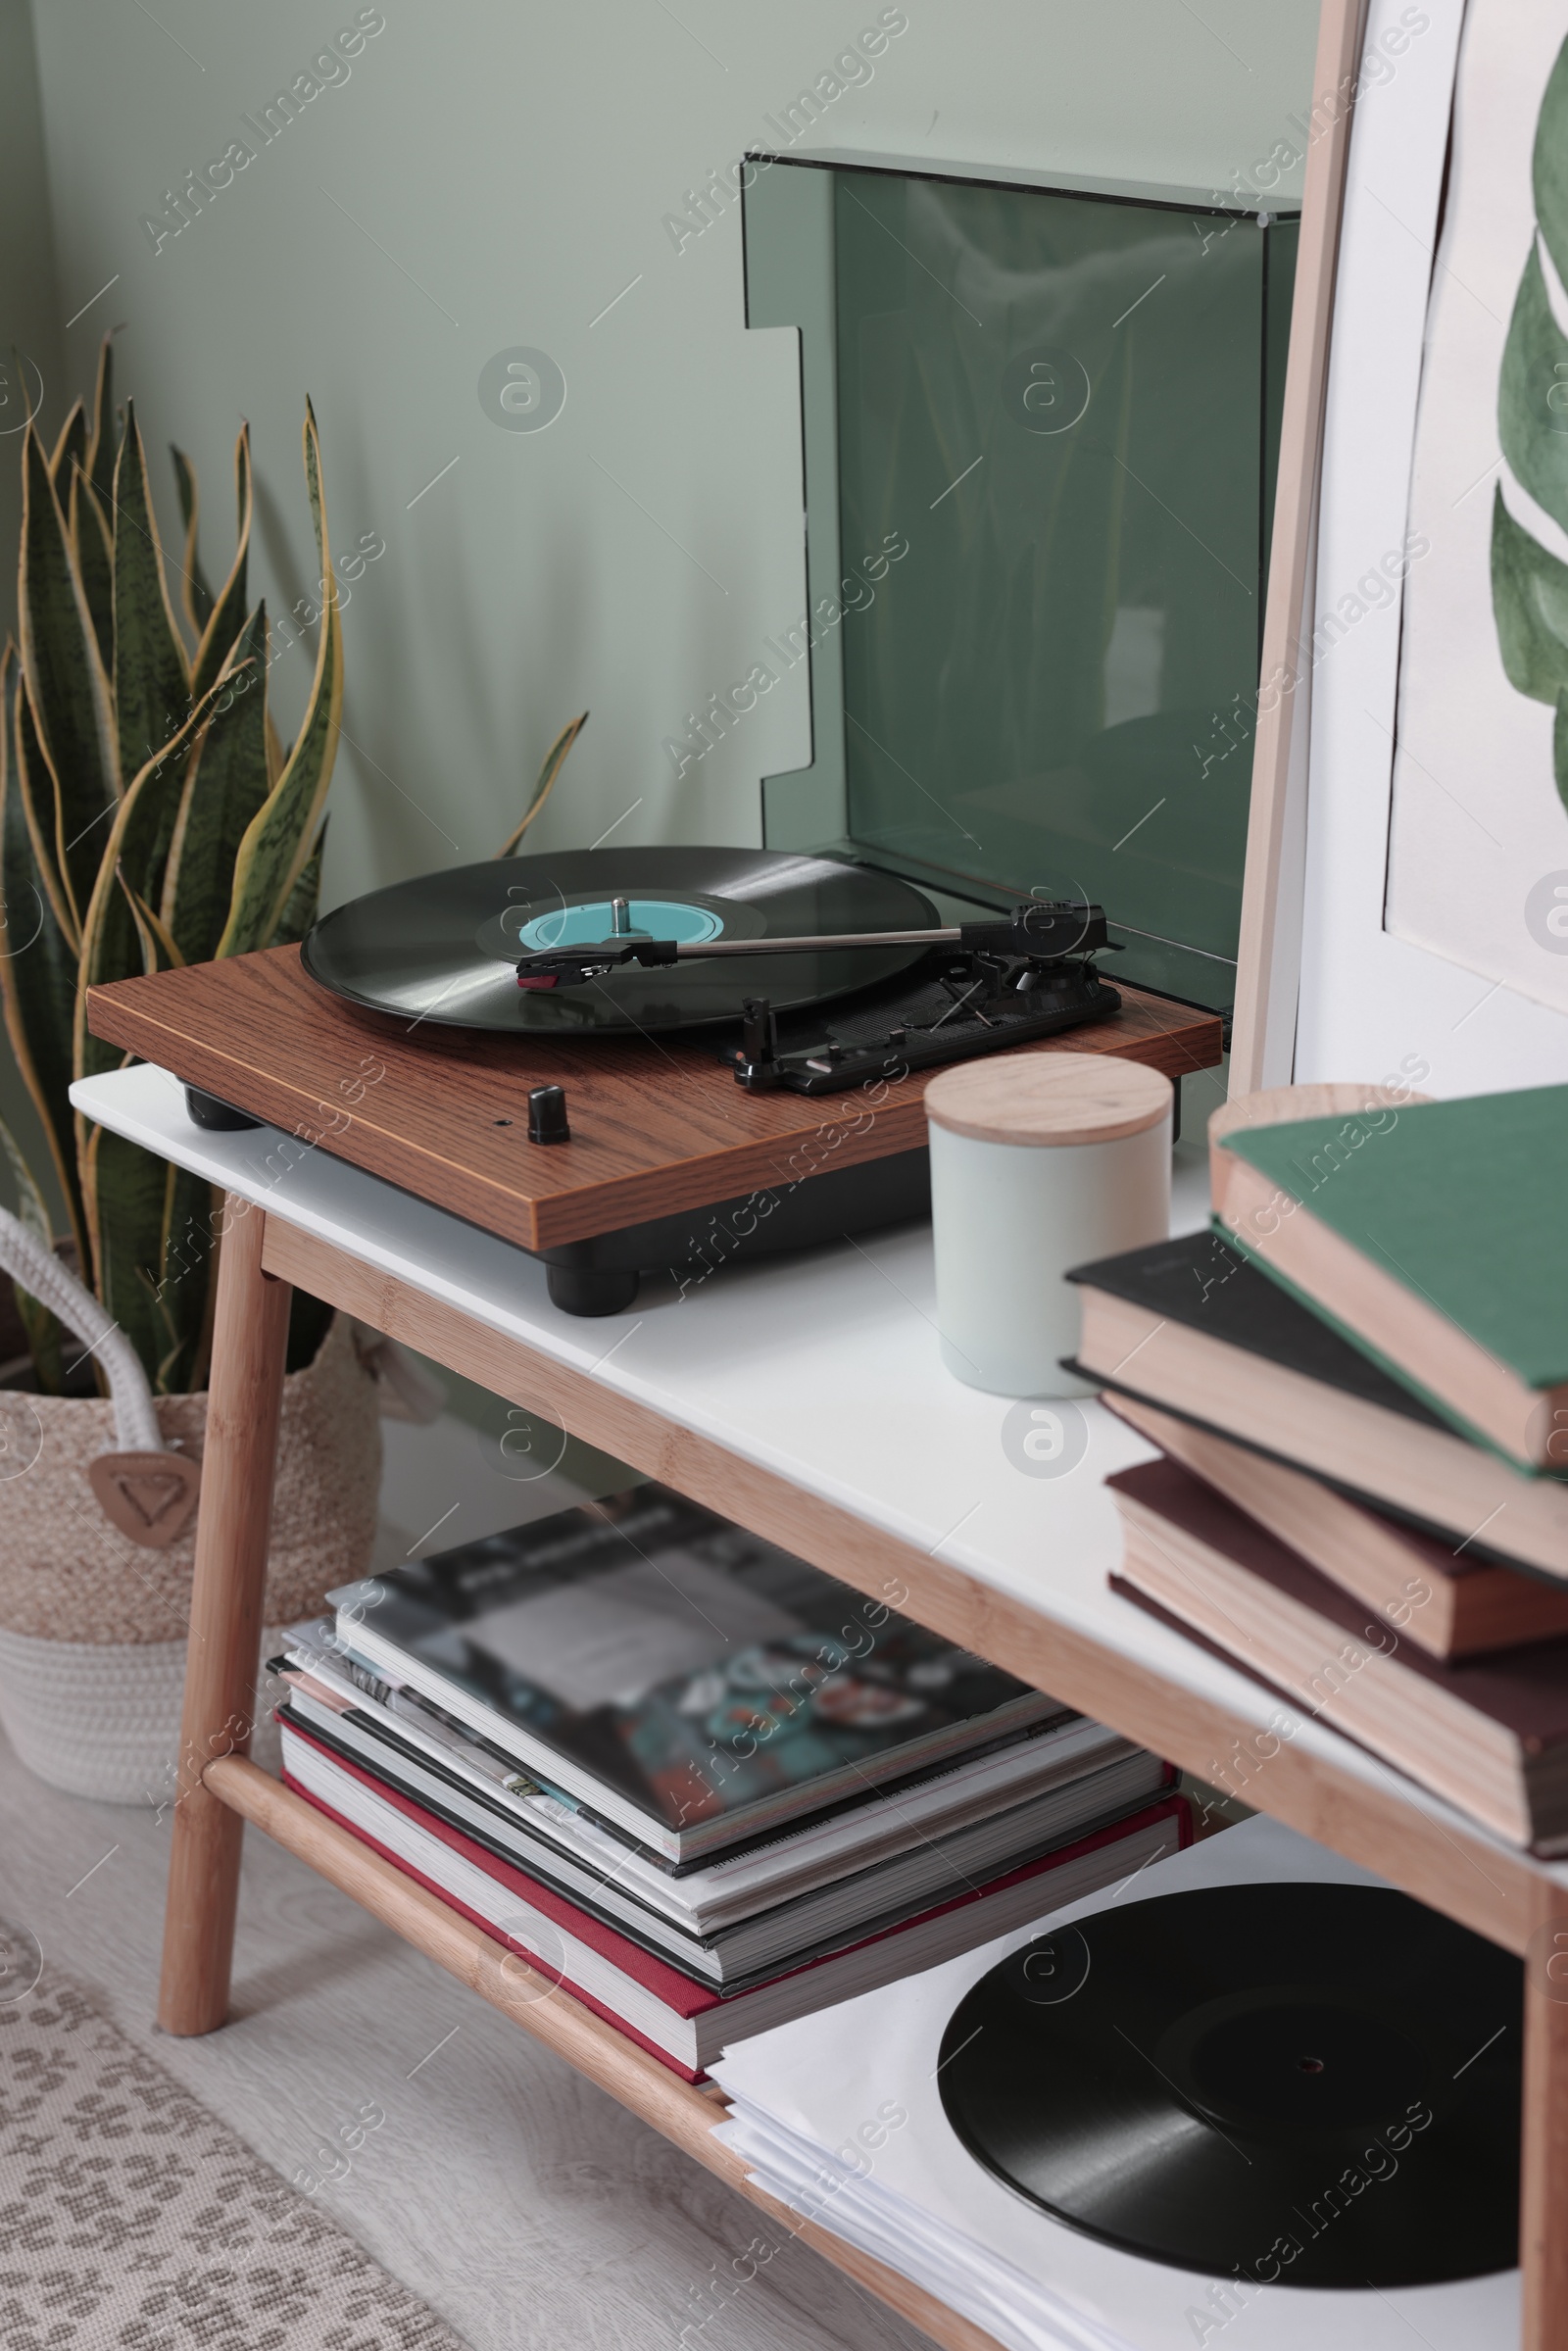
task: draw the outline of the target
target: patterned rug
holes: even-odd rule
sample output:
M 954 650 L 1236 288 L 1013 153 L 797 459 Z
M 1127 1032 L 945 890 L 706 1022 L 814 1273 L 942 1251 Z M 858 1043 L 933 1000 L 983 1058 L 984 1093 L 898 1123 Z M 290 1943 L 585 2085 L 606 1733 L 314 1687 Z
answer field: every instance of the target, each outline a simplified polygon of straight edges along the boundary
M 458 2336 L 103 2018 L 75 1986 L 40 1961 L 32 1937 L 0 1926 L 0 2341 L 7 2351 L 465 2351 Z

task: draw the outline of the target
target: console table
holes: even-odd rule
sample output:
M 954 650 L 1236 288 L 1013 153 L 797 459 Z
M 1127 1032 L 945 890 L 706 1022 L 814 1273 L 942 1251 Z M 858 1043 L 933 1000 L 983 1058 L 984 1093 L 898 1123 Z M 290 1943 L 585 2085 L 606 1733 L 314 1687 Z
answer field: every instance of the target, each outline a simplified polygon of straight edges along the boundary
M 181 1077 L 236 1099 L 234 1079 L 165 1032 L 165 1067 L 138 1065 L 78 1082 L 72 1096 L 81 1113 L 203 1177 L 226 1197 L 161 2007 L 165 2030 L 199 2034 L 225 2021 L 243 1820 L 254 1823 L 951 2351 L 997 2351 L 992 2339 L 911 2283 L 757 2191 L 712 2133 L 720 2093 L 686 2084 L 246 1759 L 290 1285 L 297 1285 L 511 1399 L 539 1427 L 567 1430 L 933 1627 L 1208 1781 L 1245 1772 L 1247 1800 L 1518 1954 L 1528 1954 L 1522 2230 L 1525 2351 L 1568 2351 L 1568 1869 L 1523 1856 L 1314 1719 L 1259 1760 L 1276 1697 L 1108 1591 L 1120 1542 L 1103 1476 L 1149 1455 L 1139 1438 L 1095 1403 L 1085 1403 L 1088 1454 L 1059 1478 L 1027 1475 L 1004 1445 L 1007 1401 L 960 1387 L 939 1365 L 928 1229 L 906 1226 L 686 1283 L 651 1284 L 632 1314 L 585 1323 L 548 1303 L 543 1266 L 506 1240 L 329 1150 L 293 1144 L 273 1128 L 206 1133 L 188 1119 Z M 204 976 L 193 970 L 92 994 L 93 1030 L 151 1052 L 139 1011 Z M 1204 1211 L 1201 1153 L 1183 1147 L 1178 1221 L 1193 1226 Z M 286 1067 L 289 1038 L 268 1039 L 267 1057 Z

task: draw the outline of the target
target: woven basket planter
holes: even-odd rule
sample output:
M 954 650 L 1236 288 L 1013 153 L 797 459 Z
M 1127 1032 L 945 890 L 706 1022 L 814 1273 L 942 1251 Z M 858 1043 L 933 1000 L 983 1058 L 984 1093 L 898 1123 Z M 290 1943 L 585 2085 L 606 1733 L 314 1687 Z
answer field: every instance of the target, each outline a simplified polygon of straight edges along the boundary
M 132 1544 L 107 1521 L 87 1480 L 89 1463 L 116 1444 L 114 1409 L 109 1400 L 49 1397 L 0 1393 L 0 1723 L 24 1764 L 66 1791 L 112 1801 L 160 1803 L 172 1795 L 194 1552 L 194 1527 L 164 1550 Z M 272 1629 L 320 1612 L 326 1591 L 366 1573 L 374 1540 L 381 1456 L 377 1381 L 356 1347 L 353 1323 L 338 1315 L 312 1364 L 284 1381 L 264 1622 Z M 204 1444 L 207 1397 L 197 1395 L 157 1399 L 165 1443 L 198 1459 Z

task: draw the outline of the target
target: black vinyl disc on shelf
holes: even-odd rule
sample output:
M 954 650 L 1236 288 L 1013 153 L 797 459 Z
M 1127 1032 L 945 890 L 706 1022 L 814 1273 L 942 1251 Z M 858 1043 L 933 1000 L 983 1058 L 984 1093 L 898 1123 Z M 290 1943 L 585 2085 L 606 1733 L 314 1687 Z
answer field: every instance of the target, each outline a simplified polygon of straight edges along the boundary
M 1271 1884 L 1192 1890 L 1098 1913 L 1015 1951 L 970 1989 L 944 2033 L 938 2077 L 947 2117 L 969 2151 L 1004 2181 L 1062 2223 L 1123 2249 L 1218 2278 L 1305 2287 L 1385 2287 L 1446 2281 L 1511 2268 L 1517 2259 L 1522 2008 L 1520 1961 L 1394 1890 L 1320 1884 Z
M 907 967 L 923 951 L 910 947 L 767 955 L 766 938 L 938 926 L 940 916 L 925 896 L 905 881 L 822 857 L 700 848 L 648 847 L 566 852 L 560 856 L 499 859 L 454 868 L 368 894 L 327 914 L 311 930 L 302 952 L 307 970 L 323 986 L 354 1004 L 383 1014 L 445 1025 L 563 1037 L 600 1033 L 660 1032 L 738 1019 L 745 997 L 766 997 L 780 1012 L 867 987 Z M 522 954 L 597 943 L 610 936 L 613 899 L 629 901 L 631 927 L 658 938 L 757 940 L 759 953 L 650 968 L 626 965 L 583 986 L 549 992 L 518 989 L 514 966 Z

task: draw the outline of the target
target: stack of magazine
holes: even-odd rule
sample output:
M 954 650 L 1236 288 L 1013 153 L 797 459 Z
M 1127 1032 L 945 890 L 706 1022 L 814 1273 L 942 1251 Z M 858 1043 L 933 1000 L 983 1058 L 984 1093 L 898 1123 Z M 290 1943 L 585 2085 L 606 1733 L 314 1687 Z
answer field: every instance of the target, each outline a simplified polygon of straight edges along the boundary
M 336 1616 L 294 1631 L 275 1668 L 289 1686 L 279 1716 L 288 1785 L 583 2003 L 692 2080 L 730 2043 L 950 1959 L 1053 1908 L 1052 1872 L 1070 1860 L 1100 1885 L 1129 1874 L 1183 1836 L 1166 1764 L 898 1614 L 902 1585 L 870 1599 L 661 1486 L 648 1485 L 405 1566 L 332 1594 Z

